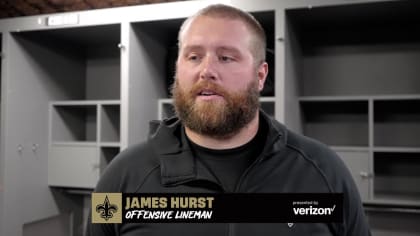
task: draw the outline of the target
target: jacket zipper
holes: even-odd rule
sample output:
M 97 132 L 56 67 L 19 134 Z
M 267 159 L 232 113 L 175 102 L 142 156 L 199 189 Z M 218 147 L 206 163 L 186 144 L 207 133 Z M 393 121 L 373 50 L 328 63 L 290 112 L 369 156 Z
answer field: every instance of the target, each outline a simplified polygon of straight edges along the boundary
M 251 170 L 264 158 L 261 156 L 256 159 L 245 171 L 240 178 L 236 187 L 235 188 L 234 193 L 238 193 L 239 190 L 242 183 L 246 178 L 246 177 Z M 228 236 L 234 236 L 235 234 L 236 223 L 228 223 Z
M 228 236 L 233 236 L 234 234 L 235 223 L 228 223 Z
M 240 178 L 236 187 L 235 188 L 234 193 L 238 193 L 239 190 L 242 185 L 242 184 L 252 169 L 264 159 L 264 157 L 266 154 L 263 149 L 263 152 L 257 158 L 245 171 Z M 235 234 L 236 223 L 228 223 L 228 236 L 234 236 Z M 273 142 L 270 143 L 271 146 L 276 141 L 279 136 L 278 136 L 273 139 Z

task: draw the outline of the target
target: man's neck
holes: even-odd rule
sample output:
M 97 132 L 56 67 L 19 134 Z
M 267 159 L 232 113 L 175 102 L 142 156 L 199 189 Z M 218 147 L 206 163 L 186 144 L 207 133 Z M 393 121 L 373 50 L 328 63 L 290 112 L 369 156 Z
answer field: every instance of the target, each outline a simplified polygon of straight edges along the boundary
M 247 143 L 252 140 L 258 132 L 259 120 L 259 114 L 258 111 L 253 120 L 250 122 L 237 133 L 231 136 L 223 138 L 218 138 L 210 136 L 200 134 L 193 131 L 186 126 L 185 129 L 186 134 L 191 141 L 200 146 L 205 147 L 211 149 L 229 149 L 241 146 Z

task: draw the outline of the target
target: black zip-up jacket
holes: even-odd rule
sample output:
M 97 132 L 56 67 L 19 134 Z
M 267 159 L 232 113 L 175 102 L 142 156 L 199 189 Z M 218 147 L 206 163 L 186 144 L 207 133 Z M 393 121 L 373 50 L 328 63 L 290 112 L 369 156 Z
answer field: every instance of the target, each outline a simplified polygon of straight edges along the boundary
M 260 118 L 265 120 L 269 126 L 267 140 L 261 155 L 257 157 L 254 163 L 243 174 L 236 188 L 236 192 L 245 193 L 344 193 L 343 223 L 297 223 L 293 224 L 281 223 L 208 223 L 204 224 L 196 223 L 154 223 L 142 224 L 138 223 L 120 224 L 88 224 L 88 235 L 103 236 L 113 235 L 130 236 L 156 235 L 207 236 L 236 235 L 240 236 L 255 235 L 273 236 L 306 235 L 321 236 L 335 235 L 358 236 L 370 235 L 369 230 L 357 189 L 346 167 L 337 155 L 326 146 L 309 138 L 290 132 L 286 127 L 260 111 Z M 129 148 L 121 153 L 111 162 L 98 183 L 95 192 L 152 193 L 220 193 L 224 191 L 216 179 L 206 167 L 192 155 L 183 127 L 177 118 L 171 118 L 160 122 L 151 122 L 151 131 L 148 141 Z

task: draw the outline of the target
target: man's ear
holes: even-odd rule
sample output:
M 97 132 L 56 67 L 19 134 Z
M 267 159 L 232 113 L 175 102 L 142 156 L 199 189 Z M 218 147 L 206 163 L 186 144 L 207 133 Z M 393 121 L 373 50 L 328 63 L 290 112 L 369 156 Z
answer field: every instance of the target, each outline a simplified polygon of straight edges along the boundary
M 258 85 L 260 93 L 263 90 L 264 86 L 268 73 L 268 65 L 265 61 L 258 66 L 257 71 Z

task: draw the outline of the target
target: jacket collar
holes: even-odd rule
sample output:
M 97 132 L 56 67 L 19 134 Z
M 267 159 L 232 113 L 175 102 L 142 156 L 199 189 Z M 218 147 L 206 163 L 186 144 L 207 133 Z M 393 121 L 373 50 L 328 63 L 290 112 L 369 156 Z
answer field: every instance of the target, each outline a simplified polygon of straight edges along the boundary
M 218 182 L 208 169 L 195 158 L 189 146 L 189 143 L 183 127 L 179 119 L 174 117 L 160 121 L 152 121 L 150 124 L 150 130 L 149 141 L 158 157 L 161 165 L 161 180 L 163 185 L 168 186 L 178 185 L 187 182 L 197 180 L 206 180 L 217 184 Z M 260 116 L 268 125 L 268 137 L 263 151 L 258 160 L 271 156 L 272 152 L 276 152 L 285 145 L 287 131 L 284 126 L 260 110 Z
M 153 148 L 159 159 L 161 166 L 161 171 L 162 183 L 165 185 L 172 185 L 178 183 L 182 183 L 196 179 L 197 174 L 195 160 L 189 146 L 180 121 L 180 120 L 174 117 L 162 121 L 157 127 L 155 122 L 150 125 L 157 130 L 152 130 L 153 134 L 149 135 L 149 140 Z

